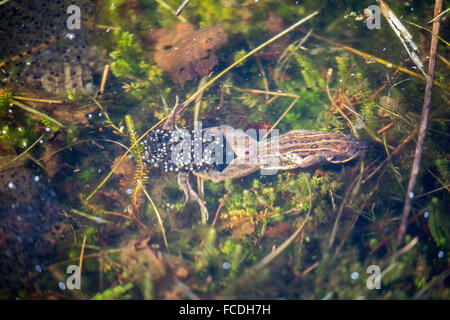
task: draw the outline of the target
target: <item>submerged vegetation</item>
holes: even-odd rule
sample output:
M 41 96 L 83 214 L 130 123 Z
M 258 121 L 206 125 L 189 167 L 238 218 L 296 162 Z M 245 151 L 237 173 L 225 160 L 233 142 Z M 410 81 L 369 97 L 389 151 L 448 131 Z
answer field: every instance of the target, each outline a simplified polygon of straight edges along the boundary
M 15 36 L 0 38 L 5 47 L 0 59 L 3 80 L 0 91 L 0 205 L 1 298 L 112 299 L 243 298 L 322 299 L 449 299 L 450 207 L 449 127 L 448 46 L 440 44 L 428 129 L 405 240 L 398 246 L 396 239 L 413 159 L 426 81 L 394 66 L 400 66 L 415 73 L 417 69 L 384 20 L 380 30 L 369 30 L 360 18 L 369 1 L 301 1 L 193 0 L 177 18 L 174 14 L 180 0 L 124 0 L 80 1 L 83 15 L 82 29 L 67 33 L 65 5 L 47 4 L 49 10 L 60 14 L 47 20 L 42 8 L 24 7 L 12 0 L 0 6 L 2 26 Z M 353 135 L 371 146 L 365 156 L 350 163 L 279 172 L 270 176 L 255 174 L 221 184 L 199 179 L 195 187 L 204 198 L 211 215 L 204 224 L 200 207 L 195 203 L 185 203 L 174 173 L 166 173 L 144 165 L 142 135 L 162 125 L 178 98 L 181 104 L 196 95 L 177 121 L 177 126 L 192 129 L 194 120 L 203 120 L 203 128 L 225 124 L 238 128 L 278 128 L 281 134 L 298 128 Z M 392 10 L 405 21 L 425 26 L 433 17 L 433 1 L 392 1 Z M 317 9 L 320 14 L 244 60 L 247 53 Z M 405 23 L 420 50 L 422 61 L 426 63 L 431 33 Z M 68 265 L 80 266 L 82 279 L 81 290 L 69 290 L 66 286 Z M 370 290 L 366 285 L 371 265 L 379 266 L 382 273 L 381 290 Z M 241 62 L 203 90 L 202 86 L 235 62 Z M 348 49 L 350 47 L 388 62 L 388 66 Z M 176 30 L 179 35 L 171 44 L 165 35 Z M 193 50 L 185 57 L 169 50 Z M 159 54 L 168 58 L 162 64 L 154 57 Z M 39 40 L 31 43 L 27 30 Z M 195 37 L 196 42 L 186 42 L 187 35 Z M 448 29 L 439 36 L 448 40 Z M 23 35 L 16 27 L 26 25 Z

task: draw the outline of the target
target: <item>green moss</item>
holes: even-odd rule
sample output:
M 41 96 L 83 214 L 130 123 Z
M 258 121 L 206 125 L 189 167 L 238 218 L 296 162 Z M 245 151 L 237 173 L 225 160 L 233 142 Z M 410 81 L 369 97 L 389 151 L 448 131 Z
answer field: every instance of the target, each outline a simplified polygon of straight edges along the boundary
M 450 224 L 448 219 L 446 219 L 446 212 L 444 209 L 442 201 L 438 198 L 434 197 L 431 201 L 429 208 L 429 212 L 428 225 L 430 229 L 431 234 L 437 246 L 442 247 L 448 248 L 449 244 L 449 240 L 450 234 L 449 232 L 450 228 Z
M 321 76 L 318 71 L 317 65 L 306 55 L 301 53 L 293 47 L 291 45 L 290 51 L 294 56 L 297 63 L 300 67 L 302 76 L 306 86 L 314 91 L 322 91 L 325 87 L 325 80 Z

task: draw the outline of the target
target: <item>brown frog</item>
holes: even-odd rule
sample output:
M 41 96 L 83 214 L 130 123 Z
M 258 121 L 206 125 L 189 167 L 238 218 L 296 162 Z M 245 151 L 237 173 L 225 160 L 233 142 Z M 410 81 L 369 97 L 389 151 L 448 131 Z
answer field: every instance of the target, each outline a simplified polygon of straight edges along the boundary
M 328 163 L 339 164 L 348 162 L 356 158 L 366 150 L 366 144 L 351 135 L 339 134 L 305 130 L 293 130 L 285 134 L 258 141 L 254 138 L 240 130 L 224 125 L 206 129 L 223 137 L 236 156 L 223 170 L 219 170 L 219 166 L 213 164 L 187 165 L 183 164 L 179 165 L 170 159 L 173 148 L 171 133 L 175 131 L 175 117 L 183 109 L 184 105 L 175 105 L 164 125 L 162 130 L 157 130 L 144 144 L 147 162 L 157 166 L 162 166 L 167 171 L 178 171 L 178 182 L 186 197 L 187 201 L 194 200 L 207 212 L 206 205 L 193 189 L 189 181 L 189 173 L 191 172 L 195 175 L 218 183 L 226 180 L 244 177 L 260 170 L 269 170 L 274 171 L 308 167 Z M 249 155 L 256 155 L 253 159 L 249 159 Z

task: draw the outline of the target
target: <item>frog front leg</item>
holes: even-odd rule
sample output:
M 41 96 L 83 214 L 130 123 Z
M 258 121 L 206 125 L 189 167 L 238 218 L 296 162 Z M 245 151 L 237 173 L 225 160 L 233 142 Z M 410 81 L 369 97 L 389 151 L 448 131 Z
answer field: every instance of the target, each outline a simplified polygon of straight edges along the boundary
M 206 213 L 206 217 L 208 220 L 209 215 L 205 202 L 202 200 L 194 190 L 191 185 L 189 181 L 189 173 L 187 172 L 179 172 L 178 177 L 178 184 L 185 194 L 186 202 L 191 201 L 196 201 L 202 208 Z
M 177 114 L 181 112 L 185 107 L 186 106 L 183 102 L 183 104 L 179 104 L 178 101 L 178 96 L 176 96 L 176 100 L 174 108 L 172 109 L 163 126 L 163 129 L 168 130 L 174 130 L 175 128 L 175 123 Z
M 326 159 L 322 156 L 316 154 L 305 156 L 307 157 L 301 157 L 295 154 L 287 156 L 283 156 L 284 159 L 287 160 L 293 164 L 294 165 L 288 169 L 299 168 L 305 168 L 316 165 L 326 162 Z
M 260 166 L 257 164 L 247 162 L 243 163 L 241 159 L 235 158 L 237 159 L 232 160 L 230 164 L 221 172 L 217 170 L 213 169 L 209 169 L 205 171 L 198 172 L 194 172 L 194 175 L 210 180 L 216 183 L 223 182 L 228 179 L 234 179 L 244 177 L 253 173 L 260 169 Z

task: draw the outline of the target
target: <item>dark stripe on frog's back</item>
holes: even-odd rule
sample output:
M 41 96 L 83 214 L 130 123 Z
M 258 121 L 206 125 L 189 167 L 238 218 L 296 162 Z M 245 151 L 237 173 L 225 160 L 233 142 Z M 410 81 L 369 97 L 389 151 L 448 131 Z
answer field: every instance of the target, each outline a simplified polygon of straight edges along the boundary
M 351 135 L 338 134 L 304 130 L 293 130 L 279 137 L 279 151 L 281 154 L 296 153 L 300 156 L 306 156 L 319 153 L 327 154 L 331 153 L 352 152 L 361 149 L 361 142 Z

